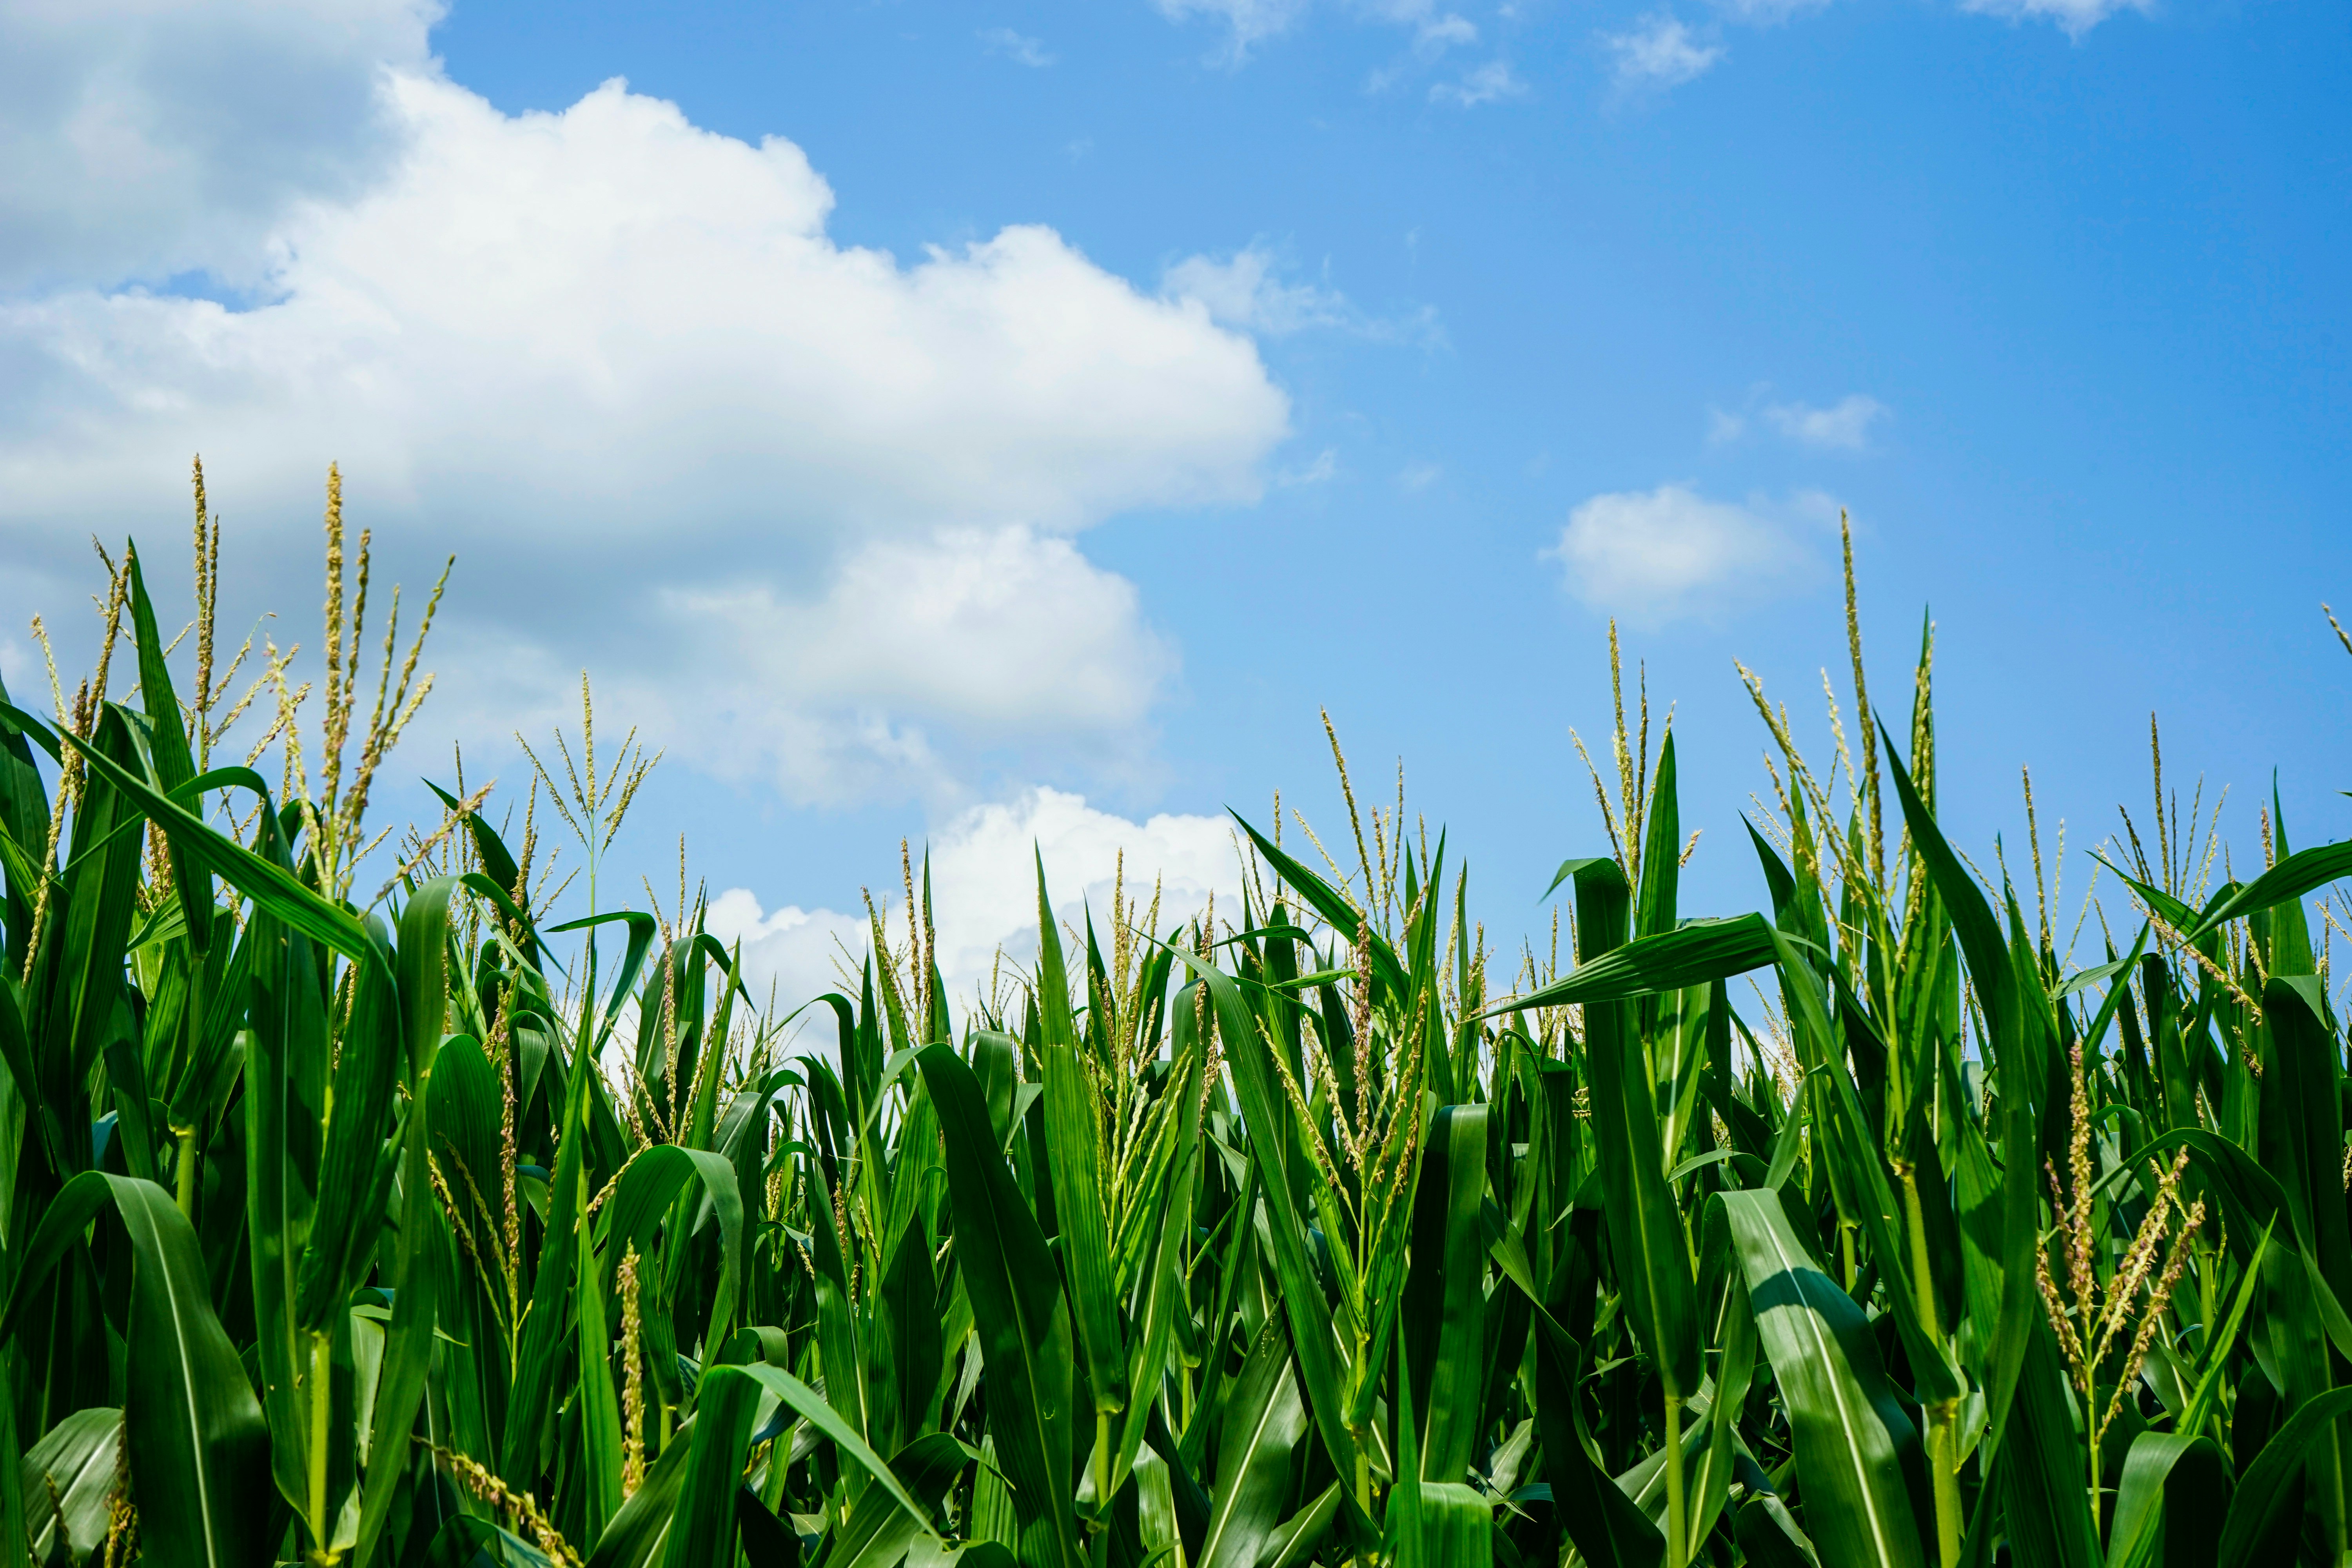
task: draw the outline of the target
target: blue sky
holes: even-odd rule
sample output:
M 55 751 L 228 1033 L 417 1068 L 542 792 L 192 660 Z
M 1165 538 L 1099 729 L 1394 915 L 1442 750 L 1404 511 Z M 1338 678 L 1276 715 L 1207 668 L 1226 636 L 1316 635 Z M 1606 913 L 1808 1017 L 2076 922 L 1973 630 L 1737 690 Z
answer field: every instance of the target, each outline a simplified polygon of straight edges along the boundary
M 309 624 L 319 472 L 332 457 L 399 576 L 458 552 L 434 715 L 407 760 L 439 775 L 446 741 L 519 779 L 508 730 L 543 733 L 586 664 L 608 710 L 671 749 L 623 858 L 663 868 L 671 824 L 741 931 L 796 983 L 866 886 L 891 884 L 901 834 L 950 846 L 972 954 L 1005 934 L 1030 839 L 1098 900 L 1116 844 L 1197 891 L 1219 881 L 1225 804 L 1263 817 L 1273 788 L 1337 826 L 1318 707 L 1328 706 L 1368 795 L 1404 759 L 1414 808 L 1451 826 L 1496 932 L 1535 926 L 1549 866 L 1600 841 L 1570 729 L 1606 736 L 1606 619 L 1677 714 L 1686 823 L 1706 828 L 1685 903 L 1728 913 L 1761 897 L 1739 824 L 1765 738 L 1732 669 L 1743 658 L 1824 746 L 1819 669 L 1843 667 L 1834 517 L 1853 516 L 1878 698 L 1903 693 L 1924 609 L 1937 618 L 1947 817 L 1972 847 L 2021 832 L 2018 767 L 2079 850 L 2147 795 L 2147 716 L 2160 714 L 2171 775 L 2231 783 L 2242 857 L 2274 766 L 2298 842 L 2342 837 L 2352 667 L 2318 608 L 2352 600 L 2345 509 L 2352 16 L 2335 5 L 1885 4 L 1186 4 L 541 6 L 288 0 L 0 22 L 0 668 L 18 689 L 36 669 L 25 617 L 79 602 L 90 529 L 179 552 L 186 456 L 200 447 L 230 528 L 232 593 Z

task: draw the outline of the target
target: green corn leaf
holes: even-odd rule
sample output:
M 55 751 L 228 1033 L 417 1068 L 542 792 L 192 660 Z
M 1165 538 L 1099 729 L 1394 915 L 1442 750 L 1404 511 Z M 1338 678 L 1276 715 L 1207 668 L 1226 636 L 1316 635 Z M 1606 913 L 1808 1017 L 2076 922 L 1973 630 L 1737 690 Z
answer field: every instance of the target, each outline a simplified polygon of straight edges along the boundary
M 1637 940 L 1671 933 L 1676 927 L 1679 862 L 1681 850 L 1674 738 L 1670 727 L 1664 738 L 1657 759 L 1639 865 L 1640 886 L 1634 890 L 1633 933 Z
M 1112 1415 L 1125 1408 L 1128 1352 L 1120 1331 L 1118 1293 L 1112 1267 L 1100 1170 L 1103 1135 L 1097 1095 L 1076 1047 L 1049 1042 L 1041 1052 L 1047 1139 L 1054 1152 L 1051 1177 L 1064 1260 L 1068 1272 L 1074 1321 L 1093 1386 L 1091 1403 L 1096 1411 Z
M 657 1459 L 649 1466 L 643 1483 L 630 1495 L 596 1539 L 585 1568 L 647 1568 L 662 1560 L 693 1449 L 692 1439 L 699 1421 L 690 1415 L 676 1431 Z
M 103 751 L 68 734 L 65 739 L 79 752 L 93 772 L 132 800 L 166 835 L 171 842 L 285 923 L 357 963 L 382 959 L 378 942 L 356 917 L 317 894 L 289 871 L 236 843 L 143 781 Z
M 761 1387 L 747 1369 L 721 1366 L 708 1370 L 698 1387 L 696 1420 L 663 1555 L 664 1568 L 735 1568 L 737 1520 L 733 1500 L 748 1452 Z
M 410 1110 L 404 1132 L 401 1227 L 387 1275 L 394 1291 L 370 1435 L 370 1460 L 362 1486 L 362 1515 L 353 1554 L 354 1568 L 368 1568 L 390 1516 L 407 1462 L 416 1412 L 425 1395 L 441 1290 L 438 1265 L 445 1226 L 430 1182 L 432 1079 L 446 1022 L 448 908 L 456 883 L 441 877 L 418 887 L 400 914 L 396 966 L 407 1035 L 406 1056 Z
M 2329 883 L 2352 878 L 2352 841 L 2305 849 L 2285 857 L 2257 879 L 2210 906 L 2183 934 L 2193 943 L 2233 919 L 2299 900 L 2305 894 Z
M 1335 1324 L 1317 1273 L 1310 1265 L 1305 1231 L 1274 1130 L 1288 1125 L 1289 1106 L 1276 1086 L 1274 1063 L 1255 1017 L 1231 978 L 1200 963 L 1180 947 L 1171 950 L 1208 991 L 1246 1125 L 1265 1131 L 1250 1138 L 1250 1152 L 1259 1176 L 1258 1191 L 1265 1200 L 1273 1258 L 1309 1413 L 1334 1468 L 1343 1475 L 1352 1474 L 1359 1448 L 1346 1423 L 1340 1371 L 1343 1354 L 1334 1337 Z
M 567 1393 L 557 1382 L 569 1332 L 578 1246 L 544 1245 L 521 1326 L 500 1468 L 509 1484 L 527 1487 L 541 1469 L 541 1447 Z M 585 1162 L 589 1100 L 597 1078 L 591 1063 L 575 1061 L 561 1118 L 556 1172 L 550 1185 L 551 1217 L 562 1216 L 550 1230 L 556 1237 L 570 1235 L 586 1226 L 590 1196 Z M 723 1159 L 696 1152 L 683 1152 L 699 1171 L 704 1159 L 719 1168 L 704 1175 L 723 1216 L 739 1201 L 734 1171 Z M 740 1268 L 740 1213 L 736 1214 L 736 1234 L 729 1238 L 727 1271 L 719 1289 L 722 1299 Z M 727 1324 L 714 1313 L 713 1337 L 724 1339 Z
M 938 1533 L 932 1523 L 934 1502 L 924 1502 L 856 1432 L 844 1415 L 815 1391 L 780 1367 L 754 1363 L 740 1368 L 722 1369 L 765 1388 L 834 1443 L 877 1484 L 866 1495 L 881 1494 L 917 1522 L 919 1533 L 936 1539 Z M 925 1437 L 908 1446 L 908 1451 L 922 1457 L 924 1483 L 935 1479 L 936 1457 L 941 1452 L 937 1444 Z
M 1360 914 L 1348 899 L 1317 874 L 1286 853 L 1236 813 L 1229 813 L 1286 886 L 1298 893 L 1350 945 L 1360 934 Z M 1411 993 L 1405 969 L 1379 931 L 1369 931 L 1369 958 L 1377 984 L 1389 995 L 1401 1001 Z
M 1811 1544 L 1779 1497 L 1768 1492 L 1754 1496 L 1742 1504 L 1735 1519 L 1734 1535 L 1748 1563 L 1754 1568 L 1822 1568 Z
M 1921 1538 L 1903 1473 L 1904 1453 L 1916 1448 L 1918 1436 L 1888 1387 L 1866 1321 L 1850 1297 L 1813 1266 L 1774 1194 L 1744 1191 L 1720 1194 L 1713 1201 L 1724 1208 L 1764 1353 L 1786 1401 L 1809 1522 L 1827 1562 L 1860 1568 L 1923 1568 Z
M 642 1253 L 650 1252 L 653 1237 L 689 1188 L 698 1182 L 711 1205 L 720 1232 L 722 1258 L 728 1269 L 740 1269 L 745 1222 L 736 1169 L 724 1156 L 708 1150 L 689 1149 L 675 1144 L 657 1144 L 640 1151 L 620 1173 L 605 1206 L 597 1292 L 602 1299 L 614 1299 L 614 1278 L 626 1247 L 634 1243 Z
M 1268 1315 L 1227 1398 L 1215 1489 L 1200 1558 L 1201 1568 L 1255 1568 L 1261 1551 L 1275 1531 L 1287 1484 L 1293 1450 L 1307 1427 L 1289 1355 L 1289 1340 L 1280 1315 Z
M 1082 1556 L 1071 1506 L 1074 1404 L 1071 1329 L 1057 1271 L 1040 1229 L 1000 1154 L 981 1082 L 950 1046 L 924 1047 L 918 1058 L 944 1135 L 958 1261 L 971 1297 L 990 1376 L 990 1427 L 1021 1519 L 1022 1558 L 1053 1568 L 1076 1568 Z
M 1484 1244 L 1481 1204 L 1486 1193 L 1488 1107 L 1454 1104 L 1438 1109 L 1428 1136 L 1416 1194 L 1412 1231 L 1413 1265 L 1406 1288 L 1399 1332 L 1407 1338 L 1417 1386 L 1412 1391 L 1423 1433 L 1420 1476 L 1425 1483 L 1462 1481 L 1478 1436 L 1484 1374 Z
M 2258 1552 L 2280 1523 L 2285 1505 L 2300 1492 L 2292 1483 L 2301 1478 L 2306 1461 L 2335 1423 L 2352 1414 L 2352 1388 L 2338 1388 L 2318 1395 L 2303 1405 L 2270 1438 L 2242 1474 L 2222 1521 L 2217 1562 L 2220 1568 L 2249 1568 L 2259 1560 Z
M 46 1562 L 58 1551 L 61 1528 L 65 1550 L 79 1562 L 102 1544 L 108 1528 L 110 1495 L 115 1485 L 124 1413 L 110 1407 L 91 1407 L 68 1414 L 26 1453 L 21 1463 L 21 1495 L 34 1500 L 30 1545 L 35 1560 Z
M 303 1333 L 320 1333 L 341 1313 L 370 1265 L 383 1221 L 394 1167 L 386 1156 L 386 1134 L 408 1050 L 394 974 L 379 955 L 354 966 L 352 1012 L 339 1037 L 331 1081 L 332 1109 L 320 1165 L 318 1205 L 297 1272 L 294 1325 Z
M 1666 1177 L 1650 1075 L 1629 1002 L 1588 1002 L 1584 1014 L 1593 1129 L 1605 1177 L 1603 1205 L 1629 1319 L 1654 1358 L 1666 1397 L 1680 1402 L 1696 1393 L 1703 1375 L 1699 1327 L 1688 1241 Z M 1612 861 L 1593 860 L 1576 868 L 1579 958 L 1589 964 L 1623 942 L 1628 900 L 1622 873 Z
M 1337 1516 L 1342 1494 L 1340 1482 L 1334 1481 L 1268 1537 L 1259 1558 L 1260 1568 L 1297 1568 L 1310 1561 Z
M 268 1430 L 235 1350 L 214 1312 L 197 1237 L 168 1192 L 150 1182 L 93 1172 L 76 1177 L 58 1192 L 26 1246 L 0 1326 L 0 1342 L 5 1342 L 29 1289 L 48 1275 L 102 1207 L 114 1206 L 131 1242 L 133 1258 L 124 1424 L 146 1560 L 162 1568 L 237 1568 L 260 1559 L 265 1510 L 253 1505 L 267 1484 Z
M 1777 956 L 1769 922 L 1754 913 L 1726 919 L 1694 920 L 1674 930 L 1641 938 L 1600 954 L 1554 984 L 1489 1007 L 1480 1016 L 1549 1006 L 1616 1000 L 1668 992 L 1720 980 L 1772 963 Z M 1610 861 L 1572 862 L 1595 876 Z
M 1545 1312 L 1536 1317 L 1536 1406 L 1545 1460 L 1545 1472 L 1552 1489 L 1555 1510 L 1571 1542 L 1588 1563 L 1621 1564 L 1622 1568 L 1657 1568 L 1665 1559 L 1666 1540 L 1656 1525 L 1613 1481 L 1589 1452 L 1575 1386 L 1583 1360 L 1582 1349 Z
M 149 720 L 149 746 L 158 783 L 167 794 L 194 779 L 196 769 L 163 653 L 163 647 L 135 547 L 128 552 L 125 562 L 140 675 L 141 694 Z M 200 958 L 210 950 L 212 885 L 191 851 L 174 843 L 171 850 L 173 877 L 194 953 Z
M 2204 1567 L 2216 1562 L 2233 1477 L 2216 1445 L 2204 1436 L 2148 1431 L 2134 1438 L 2119 1479 L 2107 1561 L 2108 1568 L 2139 1568 L 2160 1561 L 2168 1568 Z
M 875 1437 L 872 1390 L 868 1387 L 868 1363 L 842 1237 L 836 1225 L 835 1198 L 823 1184 L 821 1171 L 811 1165 L 804 1172 L 817 1321 L 817 1341 L 828 1390 L 840 1400 L 839 1407 L 863 1440 Z
M 446 1521 L 423 1556 L 427 1568 L 559 1568 L 555 1561 L 536 1546 L 489 1520 L 459 1516 Z
M 961 1444 L 946 1433 L 933 1433 L 916 1438 L 895 1454 L 882 1475 L 897 1484 L 893 1487 L 875 1486 L 866 1490 L 837 1533 L 825 1559 L 841 1568 L 894 1568 L 919 1541 L 935 1544 L 939 1539 L 928 1526 L 957 1477 L 971 1462 Z M 921 1512 L 910 1510 L 899 1497 L 903 1496 L 921 1504 Z
M 2339 1300 L 2352 1298 L 2352 1227 L 2347 1226 L 2342 1178 L 2344 1131 L 2338 1086 L 2340 1048 L 2327 1025 L 2326 1001 L 2316 976 L 2273 976 L 2263 993 L 2266 1047 L 2261 1110 L 2262 1165 L 2283 1187 L 2297 1240 L 2317 1261 L 2322 1275 Z

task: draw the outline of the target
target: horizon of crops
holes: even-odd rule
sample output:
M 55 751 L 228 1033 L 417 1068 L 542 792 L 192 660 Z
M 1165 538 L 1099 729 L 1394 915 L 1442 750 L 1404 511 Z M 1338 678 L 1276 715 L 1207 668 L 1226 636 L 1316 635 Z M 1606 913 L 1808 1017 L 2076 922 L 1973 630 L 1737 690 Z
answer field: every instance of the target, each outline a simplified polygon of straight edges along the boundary
M 2076 969 L 2029 811 L 2030 886 L 1937 830 L 1930 632 L 1891 719 L 1871 706 L 1847 557 L 1852 696 L 1818 770 L 1751 675 L 1772 791 L 1747 832 L 1772 907 L 1706 918 L 1685 911 L 1674 735 L 1619 693 L 1591 856 L 1565 862 L 1566 952 L 1492 955 L 1444 840 L 1357 804 L 1333 737 L 1349 819 L 1304 863 L 1276 821 L 1249 822 L 1242 908 L 1161 927 L 1140 898 L 1066 927 L 1039 868 L 1036 962 L 957 1016 L 940 984 L 919 860 L 841 993 L 762 1001 L 689 896 L 601 902 L 594 873 L 652 759 L 583 733 L 541 758 L 520 831 L 453 775 L 442 820 L 387 829 L 366 816 L 376 774 L 432 686 L 419 661 L 439 586 L 404 644 L 397 611 L 369 610 L 367 537 L 349 555 L 331 477 L 321 690 L 294 681 L 291 650 L 216 647 L 219 543 L 198 479 L 195 616 L 184 631 L 151 602 L 135 548 L 106 560 L 99 663 L 45 718 L 0 689 L 0 1563 L 885 1568 L 1285 1568 L 1309 1563 L 1934 1568 L 2343 1563 L 2352 1544 L 2352 1160 L 2329 950 L 2352 844 L 2294 850 L 2274 797 L 2252 880 L 2233 881 L 2210 815 L 2168 794 L 2102 849 L 2101 963 Z M 542 829 L 583 848 L 590 913 L 558 924 Z

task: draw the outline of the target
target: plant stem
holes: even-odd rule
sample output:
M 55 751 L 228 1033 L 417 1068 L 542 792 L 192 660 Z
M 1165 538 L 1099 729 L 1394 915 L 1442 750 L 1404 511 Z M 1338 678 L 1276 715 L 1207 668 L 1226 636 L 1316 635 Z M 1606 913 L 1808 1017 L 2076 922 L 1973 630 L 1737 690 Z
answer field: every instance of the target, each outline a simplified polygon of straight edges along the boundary
M 1958 1484 L 1958 1422 L 1961 1401 L 1957 1398 L 1933 1403 L 1926 1407 L 1928 1455 L 1933 1484 L 1940 1568 L 1958 1568 L 1961 1554 L 1963 1506 Z
M 1096 1501 L 1097 1517 L 1091 1526 L 1099 1535 L 1108 1523 L 1110 1505 L 1109 1474 L 1111 1463 L 1111 1411 L 1098 1406 L 1097 1413 L 1097 1430 L 1094 1461 Z
M 1958 1398 L 1931 1402 L 1925 1409 L 1940 1568 L 1958 1568 L 1962 1537 L 1962 1505 L 1957 1483 Z M 1911 1244 L 1911 1265 L 1916 1308 L 1922 1323 L 1939 1342 L 1943 1335 L 1916 1172 L 1906 1163 L 1902 1169 L 1904 1196 Z
M 326 1332 L 312 1333 L 309 1469 L 310 1521 L 320 1561 L 326 1561 L 332 1527 L 327 1519 L 328 1458 L 331 1414 L 331 1340 Z
M 1688 1560 L 1685 1500 L 1685 1481 L 1681 1437 L 1681 1419 L 1684 1399 L 1670 1394 L 1664 1398 L 1664 1423 L 1665 1443 L 1664 1460 L 1666 1486 L 1667 1568 L 1683 1568 Z
M 196 1130 L 193 1127 L 173 1128 L 178 1145 L 176 1192 L 177 1205 L 182 1215 L 193 1221 L 193 1212 L 197 1183 L 197 1162 Z

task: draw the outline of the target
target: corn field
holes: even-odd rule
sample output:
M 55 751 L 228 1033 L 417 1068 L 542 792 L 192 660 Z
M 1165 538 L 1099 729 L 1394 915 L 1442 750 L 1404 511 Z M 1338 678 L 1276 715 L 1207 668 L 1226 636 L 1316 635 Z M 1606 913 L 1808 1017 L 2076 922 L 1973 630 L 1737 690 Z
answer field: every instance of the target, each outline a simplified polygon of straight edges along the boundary
M 689 891 L 604 909 L 551 879 L 540 833 L 572 832 L 593 873 L 650 759 L 580 734 L 503 817 L 453 775 L 441 821 L 383 833 L 365 815 L 379 770 L 430 685 L 394 610 L 372 659 L 364 535 L 352 563 L 331 499 L 323 692 L 293 684 L 293 649 L 215 657 L 218 545 L 199 497 L 195 618 L 159 617 L 135 551 L 106 560 L 99 666 L 70 692 L 0 694 L 5 984 L 0 984 L 0 1551 L 10 1563 L 653 1568 L 1277 1568 L 1325 1564 L 1820 1568 L 2342 1563 L 2352 1552 L 2352 1289 L 2345 1053 L 2326 963 L 2352 845 L 2292 850 L 2275 802 L 2239 880 L 2201 800 L 2166 793 L 2100 850 L 2107 895 L 2070 931 L 2032 828 L 2030 886 L 1938 831 L 1929 637 L 1896 717 L 1871 707 L 1858 638 L 1830 765 L 1816 769 L 1752 676 L 1770 768 L 1746 837 L 1770 908 L 1717 919 L 1686 911 L 1674 740 L 1619 700 L 1591 843 L 1553 879 L 1570 917 L 1549 950 L 1491 954 L 1443 837 L 1348 793 L 1343 830 L 1234 819 L 1247 858 L 1240 908 L 1175 922 L 1140 894 L 1065 926 L 1040 870 L 1035 962 L 968 1003 L 941 984 L 920 857 L 873 914 L 871 953 L 834 994 L 761 999 Z

